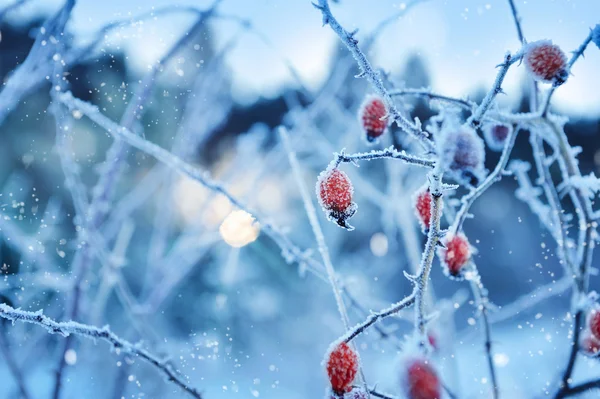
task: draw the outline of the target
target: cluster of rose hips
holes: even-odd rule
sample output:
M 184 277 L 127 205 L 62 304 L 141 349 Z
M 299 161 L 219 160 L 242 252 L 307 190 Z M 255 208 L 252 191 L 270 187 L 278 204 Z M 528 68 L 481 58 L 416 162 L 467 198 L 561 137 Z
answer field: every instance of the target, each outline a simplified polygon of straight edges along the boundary
M 366 399 L 367 395 L 363 387 L 353 385 L 358 372 L 359 362 L 359 356 L 345 341 L 334 345 L 325 358 L 325 366 L 331 387 L 331 391 L 327 395 L 327 399 Z M 403 360 L 401 368 L 400 383 L 405 396 L 410 399 L 441 399 L 441 382 L 436 371 L 426 358 L 420 355 L 408 356 Z
M 458 182 L 471 187 L 477 186 L 485 174 L 485 144 L 474 128 L 467 125 L 457 125 L 449 123 L 439 131 L 436 140 L 437 157 L 447 175 Z M 357 205 L 353 201 L 354 190 L 348 175 L 333 165 L 319 175 L 316 187 L 317 197 L 329 220 L 348 230 L 354 229 L 346 221 L 357 212 Z M 368 397 L 362 388 L 353 385 L 358 369 L 359 355 L 344 341 L 333 346 L 325 358 L 326 370 L 332 388 L 328 398 L 337 399 L 362 399 Z M 557 45 L 545 40 L 527 44 L 523 50 L 523 60 L 528 71 L 535 80 L 557 86 L 565 82 L 569 74 L 567 58 Z M 404 360 L 401 372 L 401 385 L 407 399 L 441 399 L 441 383 L 435 370 L 424 355 L 415 355 Z M 448 234 L 444 238 L 438 253 L 444 272 L 450 277 L 460 279 L 463 275 L 473 253 L 468 240 L 463 233 Z M 377 96 L 369 95 L 360 107 L 358 117 L 364 137 L 368 143 L 376 143 L 386 131 L 388 122 L 388 109 L 384 100 Z M 488 147 L 494 151 L 502 151 L 512 133 L 512 125 L 486 121 L 482 126 L 483 136 Z M 413 205 L 415 213 L 424 233 L 430 229 L 433 198 L 428 186 L 424 186 L 413 195 Z M 589 318 L 589 327 L 582 336 L 581 350 L 596 357 L 600 350 L 600 311 L 593 311 Z

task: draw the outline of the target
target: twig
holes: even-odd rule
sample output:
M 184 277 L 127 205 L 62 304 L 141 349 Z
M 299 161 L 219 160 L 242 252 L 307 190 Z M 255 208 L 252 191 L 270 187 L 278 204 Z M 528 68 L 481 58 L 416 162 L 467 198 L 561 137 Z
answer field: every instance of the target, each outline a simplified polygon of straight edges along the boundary
M 510 66 L 522 58 L 522 53 L 520 52 L 513 55 L 507 53 L 502 64 L 499 65 L 499 70 L 492 88 L 483 99 L 482 102 L 467 122 L 472 127 L 479 127 L 484 116 L 491 106 L 495 98 L 498 94 L 503 92 L 502 88 L 502 84 Z
M 398 151 L 392 146 L 382 150 L 373 150 L 369 152 L 350 154 L 346 154 L 343 150 L 339 153 L 335 154 L 334 162 L 337 167 L 341 163 L 356 163 L 359 161 L 367 160 L 367 161 L 385 158 L 398 159 L 408 164 L 430 168 L 434 168 L 435 164 L 435 161 L 418 157 L 408 154 L 404 151 Z
M 411 96 L 422 97 L 426 98 L 430 100 L 438 100 L 447 102 L 458 105 L 466 109 L 471 111 L 477 107 L 476 103 L 471 101 L 452 97 L 432 92 L 428 89 L 397 89 L 395 90 L 390 90 L 389 92 L 390 96 L 394 97 L 399 96 Z
M 488 309 L 489 303 L 486 290 L 483 285 L 475 264 L 471 264 L 473 270 L 468 272 L 470 274 L 469 278 L 469 282 L 475 297 L 475 301 L 481 316 L 480 318 L 484 331 L 484 343 L 490 378 L 492 385 L 493 398 L 496 399 L 499 397 L 499 389 L 495 367 L 493 360 L 492 349 L 492 344 L 490 322 L 488 317 L 489 307 Z
M 285 127 L 279 127 L 278 131 L 281 139 L 287 152 L 289 161 L 298 187 L 301 193 L 306 213 L 309 219 L 322 260 L 326 270 L 329 282 L 334 294 L 338 310 L 340 314 L 345 331 L 350 331 L 350 322 L 348 314 L 337 279 L 335 272 L 320 224 L 317 215 L 315 208 L 308 190 L 302 179 L 299 163 L 293 150 Z M 362 384 L 366 385 L 362 369 L 362 365 L 359 365 L 359 371 L 361 376 Z
M 387 105 L 389 114 L 401 129 L 417 138 L 426 150 L 432 152 L 434 151 L 434 145 L 428 137 L 429 135 L 421 129 L 420 123 L 412 123 L 402 116 L 395 105 L 380 76 L 374 69 L 363 52 L 359 48 L 357 39 L 354 37 L 357 31 L 351 32 L 344 29 L 338 22 L 332 14 L 330 9 L 328 0 L 318 0 L 318 4 L 313 3 L 314 7 L 321 11 L 323 18 L 323 25 L 329 25 L 338 36 L 352 54 L 356 61 L 361 71 L 359 77 L 363 77 L 367 79 L 377 93 L 383 98 Z
M 44 328 L 51 334 L 59 334 L 64 337 L 68 337 L 72 335 L 82 336 L 94 340 L 99 339 L 108 342 L 114 349 L 137 356 L 150 364 L 166 375 L 168 381 L 171 381 L 195 398 L 202 399 L 201 393 L 190 385 L 172 366 L 169 362 L 160 359 L 151 353 L 128 341 L 119 337 L 112 332 L 108 326 L 100 328 L 71 321 L 65 322 L 58 322 L 43 315 L 43 311 L 32 312 L 15 309 L 5 304 L 0 304 L 0 317 L 13 321 L 18 321 L 35 324 Z

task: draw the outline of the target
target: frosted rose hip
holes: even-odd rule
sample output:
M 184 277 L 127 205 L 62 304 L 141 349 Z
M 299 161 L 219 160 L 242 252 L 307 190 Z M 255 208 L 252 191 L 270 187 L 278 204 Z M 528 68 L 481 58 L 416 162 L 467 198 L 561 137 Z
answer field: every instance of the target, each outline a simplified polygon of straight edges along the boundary
M 588 318 L 588 322 L 590 331 L 595 338 L 600 340 L 600 310 L 596 309 L 594 309 L 590 311 Z
M 423 231 L 427 231 L 430 226 L 431 213 L 432 201 L 432 196 L 427 186 L 425 186 L 418 190 L 415 194 L 413 198 L 413 205 L 415 213 Z
M 418 358 L 407 361 L 404 366 L 403 374 L 401 380 L 403 390 L 407 399 L 441 399 L 441 384 L 438 376 L 434 368 L 424 359 Z
M 471 251 L 469 243 L 466 237 L 462 233 L 454 236 L 450 236 L 446 238 L 445 243 L 446 248 L 441 248 L 437 251 L 445 271 L 449 276 L 454 277 L 460 276 L 464 267 L 471 257 Z
M 556 86 L 563 84 L 566 80 L 568 76 L 567 63 L 567 58 L 563 51 L 558 46 L 547 40 L 542 40 L 530 43 L 525 46 L 523 60 L 529 72 L 535 80 L 546 83 L 551 83 Z
M 367 141 L 371 143 L 376 141 L 380 136 L 384 134 L 387 128 L 387 120 L 383 119 L 387 114 L 387 108 L 383 100 L 379 96 L 371 95 L 366 97 L 359 109 L 359 120 Z
M 598 356 L 600 349 L 600 341 L 589 331 L 584 331 L 581 336 L 579 345 L 581 352 L 588 356 Z
M 346 173 L 336 168 L 332 168 L 324 171 L 320 174 L 317 180 L 316 190 L 318 199 L 320 204 L 327 214 L 328 219 L 334 221 L 340 226 L 350 230 L 354 228 L 347 224 L 347 220 L 355 214 L 357 207 L 353 200 L 353 187 L 351 182 Z
M 352 384 L 358 371 L 358 355 L 347 343 L 343 342 L 333 348 L 333 350 L 328 354 L 326 364 L 326 369 L 333 393 L 340 395 L 346 392 L 350 392 L 352 388 Z
M 440 133 L 440 137 L 437 143 L 440 160 L 446 172 L 454 178 L 458 182 L 469 185 L 476 186 L 485 175 L 484 160 L 485 162 L 485 145 L 483 141 L 471 127 L 463 125 L 461 126 L 449 126 L 444 128 Z

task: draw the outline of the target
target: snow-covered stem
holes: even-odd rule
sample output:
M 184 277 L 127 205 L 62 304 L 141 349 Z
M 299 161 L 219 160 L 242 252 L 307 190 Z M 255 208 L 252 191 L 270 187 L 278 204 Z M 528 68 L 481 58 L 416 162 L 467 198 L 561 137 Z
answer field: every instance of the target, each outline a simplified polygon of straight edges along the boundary
M 522 58 L 522 51 L 512 55 L 508 52 L 505 56 L 503 63 L 498 66 L 500 68 L 498 72 L 493 86 L 489 92 L 486 95 L 471 117 L 469 118 L 468 122 L 470 126 L 475 128 L 479 127 L 485 114 L 493 104 L 494 100 L 498 94 L 503 92 L 502 85 L 505 77 L 511 65 L 518 61 Z
M 426 98 L 430 100 L 437 100 L 446 102 L 458 105 L 470 111 L 474 110 L 477 106 L 476 103 L 468 100 L 457 98 L 452 97 L 432 92 L 429 89 L 423 88 L 421 89 L 398 89 L 390 90 L 389 93 L 391 97 L 410 96 L 421 97 Z
M 462 197 L 461 201 L 462 205 L 456 215 L 453 225 L 450 230 L 455 234 L 462 230 L 462 226 L 468 214 L 470 208 L 475 201 L 488 189 L 496 182 L 500 181 L 505 173 L 506 166 L 510 157 L 519 129 L 512 130 L 507 138 L 500 158 L 495 168 L 480 185 L 470 191 L 470 193 Z
M 422 158 L 408 154 L 404 151 L 398 151 L 392 146 L 391 146 L 382 150 L 373 150 L 369 152 L 350 154 L 346 154 L 343 150 L 339 153 L 335 154 L 334 164 L 337 166 L 342 163 L 355 163 L 366 160 L 368 161 L 385 158 L 398 159 L 408 164 L 430 168 L 434 168 L 435 164 L 434 160 Z
M 490 314 L 488 318 L 490 323 L 493 324 L 501 322 L 512 318 L 523 313 L 525 311 L 551 298 L 562 294 L 573 286 L 573 279 L 571 275 L 566 275 L 560 279 L 539 287 L 524 295 L 507 305 L 502 306 L 500 309 Z
M 320 224 L 311 197 L 302 177 L 299 164 L 291 146 L 287 132 L 283 126 L 278 128 L 279 135 L 287 152 L 289 161 L 293 174 L 302 197 L 306 213 L 310 223 L 327 275 L 330 284 L 333 291 L 336 302 L 345 330 L 348 331 L 350 327 L 348 313 L 340 290 L 335 272 Z
M 386 399 L 397 399 L 397 397 L 386 393 L 382 393 L 382 392 L 376 390 L 376 388 L 371 388 L 373 389 L 369 389 L 369 391 L 370 395 L 377 398 Z
M 573 50 L 572 56 L 569 61 L 567 66 L 567 70 L 569 74 L 573 66 L 578 59 L 583 56 L 583 54 L 587 47 L 592 41 L 592 29 L 583 42 L 574 52 Z M 559 87 L 553 86 L 549 90 L 541 107 L 540 111 L 539 111 L 541 115 L 546 116 L 549 110 L 551 99 L 555 91 Z
M 311 196 L 303 180 L 299 163 L 292 147 L 285 127 L 281 126 L 278 129 L 279 135 L 286 150 L 293 174 L 302 197 L 305 209 L 307 215 L 327 274 L 330 285 L 332 289 L 345 331 L 350 331 L 350 322 L 346 306 L 343 300 L 342 292 L 338 284 L 337 278 L 333 264 L 331 260 L 329 250 L 326 244 L 325 240 Z M 361 385 L 367 386 L 362 367 L 359 363 L 359 373 Z
M 535 132 L 530 133 L 530 143 L 532 148 L 532 152 L 540 182 L 550 209 L 549 217 L 551 222 L 548 226 L 557 244 L 559 257 L 564 267 L 568 274 L 573 274 L 577 272 L 567 248 L 567 242 L 568 236 L 566 224 L 563 222 L 564 210 L 550 172 L 549 166 L 546 160 L 546 156 L 541 136 Z M 523 181 L 523 175 L 518 177 L 520 185 Z
M 474 297 L 478 312 L 480 313 L 480 319 L 484 332 L 484 343 L 490 378 L 492 386 L 493 399 L 497 399 L 499 396 L 499 388 L 496 371 L 493 359 L 492 343 L 490 322 L 488 317 L 489 311 L 489 302 L 486 290 L 481 281 L 481 278 L 475 265 L 476 264 L 472 264 L 473 270 L 469 272 L 471 274 L 469 281 Z
M 296 262 L 306 264 L 317 276 L 321 276 L 320 271 L 324 269 L 321 264 L 307 256 L 305 252 L 293 244 L 286 236 L 281 233 L 279 228 L 263 219 L 255 212 L 234 196 L 220 183 L 212 179 L 207 171 L 191 165 L 157 145 L 150 142 L 111 120 L 101 113 L 97 107 L 91 104 L 75 98 L 70 92 L 59 94 L 60 101 L 72 110 L 79 110 L 114 137 L 122 139 L 130 145 L 142 151 L 181 174 L 189 177 L 208 189 L 227 198 L 229 202 L 237 208 L 252 214 L 261 226 L 261 231 L 268 235 L 286 253 L 292 255 Z
M 58 322 L 44 315 L 42 311 L 31 312 L 13 308 L 5 304 L 0 304 L 0 317 L 14 322 L 19 321 L 34 324 L 43 327 L 51 334 L 58 334 L 64 337 L 68 337 L 72 335 L 81 336 L 94 340 L 102 340 L 109 343 L 113 348 L 119 351 L 131 354 L 140 358 L 156 368 L 166 376 L 168 380 L 174 383 L 193 397 L 199 399 L 203 398 L 200 392 L 186 381 L 188 378 L 180 375 L 169 362 L 161 359 L 139 346 L 121 338 L 112 332 L 108 326 L 105 326 L 100 328 L 71 321 L 65 322 Z
M 427 343 L 426 326 L 427 319 L 425 314 L 426 294 L 432 265 L 435 255 L 435 251 L 441 238 L 440 221 L 442 213 L 442 203 L 443 199 L 442 184 L 442 172 L 439 166 L 428 174 L 429 184 L 429 190 L 432 196 L 431 205 L 431 214 L 430 227 L 428 231 L 427 238 L 418 273 L 416 276 L 408 276 L 415 286 L 415 330 L 419 337 L 421 347 L 426 347 Z
M 419 122 L 412 123 L 402 116 L 393 101 L 382 80 L 358 45 L 358 41 L 355 37 L 356 31 L 350 32 L 343 28 L 335 18 L 330 9 L 328 0 L 318 0 L 318 4 L 313 3 L 314 7 L 321 11 L 323 19 L 323 25 L 329 25 L 352 54 L 359 66 L 361 73 L 357 76 L 366 78 L 369 82 L 377 94 L 383 98 L 388 108 L 389 117 L 393 119 L 401 129 L 417 138 L 426 150 L 432 152 L 434 151 L 434 143 L 428 138 L 429 134 L 422 130 Z
M 5 334 L 5 328 L 3 325 L 0 331 L 0 351 L 17 386 L 18 387 L 21 399 L 29 399 L 30 397 L 24 380 L 22 371 L 17 362 L 11 349 L 6 335 Z M 7 392 L 6 387 L 5 385 L 4 389 L 6 394 Z
M 411 294 L 400 301 L 387 308 L 375 313 L 371 313 L 363 322 L 349 329 L 342 339 L 345 342 L 349 342 L 362 333 L 373 324 L 382 319 L 393 315 L 411 306 L 415 303 L 416 293 L 416 285 Z

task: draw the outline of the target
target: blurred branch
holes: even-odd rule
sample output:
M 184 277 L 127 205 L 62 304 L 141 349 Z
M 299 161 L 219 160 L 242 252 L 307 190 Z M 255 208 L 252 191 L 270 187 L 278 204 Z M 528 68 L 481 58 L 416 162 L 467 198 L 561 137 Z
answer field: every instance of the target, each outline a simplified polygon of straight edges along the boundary
M 12 375 L 19 390 L 20 395 L 22 399 L 28 399 L 31 397 L 28 392 L 23 375 L 22 371 L 17 362 L 11 350 L 6 334 L 6 330 L 4 325 L 1 325 L 0 334 L 0 350 Z M 6 386 L 3 388 L 6 389 Z
M 171 381 L 195 398 L 201 399 L 202 395 L 199 391 L 189 385 L 186 380 L 189 378 L 180 376 L 178 372 L 174 370 L 170 363 L 157 357 L 139 346 L 119 337 L 112 332 L 108 326 L 100 328 L 71 321 L 65 322 L 58 322 L 43 315 L 43 311 L 32 312 L 15 309 L 5 304 L 0 304 L 0 317 L 10 320 L 14 322 L 19 321 L 27 323 L 35 324 L 44 328 L 51 334 L 59 334 L 64 337 L 68 337 L 72 335 L 82 336 L 94 340 L 102 340 L 109 343 L 114 349 L 118 351 L 132 354 L 140 358 L 156 368 L 166 376 L 168 381 Z
M 30 0 L 16 0 L 16 1 L 0 10 L 0 22 L 2 22 L 7 14 L 19 8 L 28 2 Z
M 426 98 L 430 100 L 438 100 L 456 104 L 470 111 L 473 111 L 477 107 L 476 103 L 468 100 L 446 96 L 441 94 L 433 93 L 429 89 L 395 89 L 389 91 L 390 96 L 394 97 L 399 96 L 409 96 L 422 97 Z

